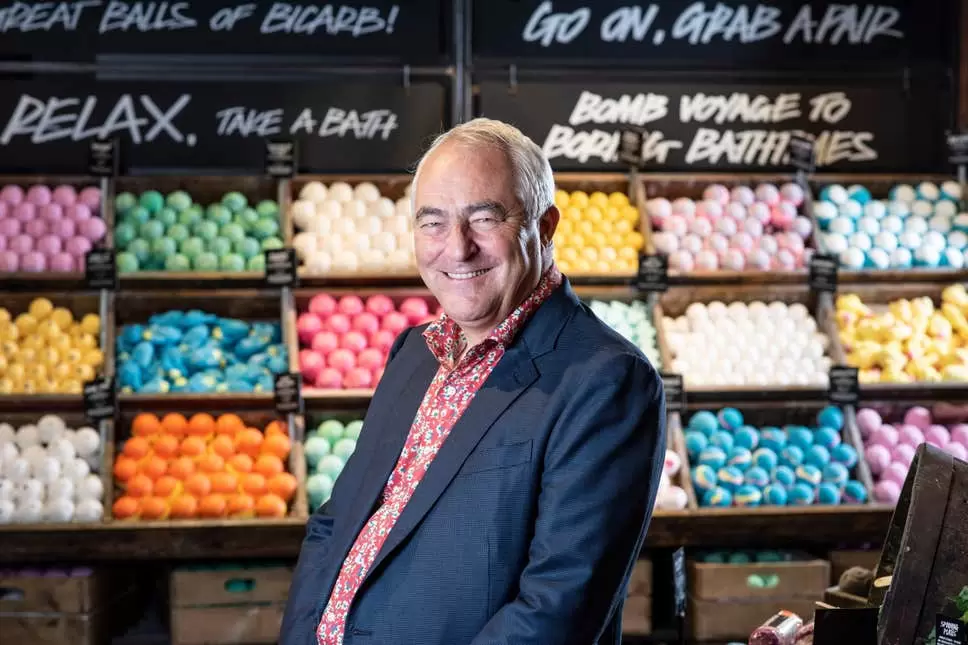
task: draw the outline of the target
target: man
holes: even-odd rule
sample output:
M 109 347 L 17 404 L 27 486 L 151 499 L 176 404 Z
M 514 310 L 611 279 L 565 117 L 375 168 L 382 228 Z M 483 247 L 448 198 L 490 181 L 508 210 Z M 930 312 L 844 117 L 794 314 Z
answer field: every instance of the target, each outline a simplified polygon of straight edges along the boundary
M 434 323 L 404 331 L 392 347 L 386 369 L 367 413 L 359 443 L 327 502 L 311 517 L 292 584 L 281 636 L 281 645 L 587 645 L 619 642 L 621 607 L 632 565 L 642 543 L 658 486 L 664 454 L 664 397 L 658 374 L 639 351 L 607 327 L 580 303 L 553 263 L 552 239 L 559 218 L 551 167 L 539 148 L 516 128 L 494 121 L 478 118 L 439 137 L 418 165 L 413 185 L 415 254 L 422 278 L 445 312 Z

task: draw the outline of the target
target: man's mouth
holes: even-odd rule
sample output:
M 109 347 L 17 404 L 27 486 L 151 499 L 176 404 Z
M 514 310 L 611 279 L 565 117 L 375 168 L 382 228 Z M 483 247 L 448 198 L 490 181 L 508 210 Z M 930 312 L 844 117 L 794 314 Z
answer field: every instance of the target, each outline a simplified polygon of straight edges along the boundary
M 456 280 L 469 280 L 483 275 L 492 269 L 488 268 L 470 272 L 453 273 L 451 272 L 443 272 L 449 279 Z

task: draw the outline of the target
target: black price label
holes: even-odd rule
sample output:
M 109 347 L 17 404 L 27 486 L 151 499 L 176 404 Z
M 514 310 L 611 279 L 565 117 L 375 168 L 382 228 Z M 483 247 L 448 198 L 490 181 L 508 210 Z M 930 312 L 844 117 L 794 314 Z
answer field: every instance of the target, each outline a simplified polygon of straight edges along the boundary
M 118 139 L 98 139 L 89 141 L 89 163 L 88 171 L 91 176 L 114 178 L 119 174 L 119 166 Z
M 92 289 L 117 290 L 118 286 L 118 276 L 116 264 L 116 255 L 114 249 L 93 249 L 86 254 L 85 261 L 85 278 L 87 286 Z
M 269 286 L 276 287 L 292 287 L 296 285 L 298 280 L 297 269 L 298 264 L 295 250 L 290 248 L 269 250 L 265 252 L 265 279 Z
M 643 160 L 643 148 L 645 137 L 645 133 L 638 130 L 622 130 L 620 137 L 619 160 L 631 166 L 637 168 L 641 167 Z
M 294 413 L 298 414 L 302 413 L 303 403 L 301 392 L 301 374 L 283 373 L 275 375 L 274 384 L 274 399 L 276 410 L 281 413 Z
M 685 408 L 685 392 L 683 375 L 678 374 L 662 372 L 661 374 L 666 404 L 666 408 L 667 412 L 682 412 Z
M 685 552 L 683 547 L 679 547 L 673 554 L 673 577 L 674 587 L 675 615 L 678 617 L 684 617 L 686 608 L 687 582 L 686 573 Z
M 297 171 L 297 145 L 295 140 L 267 140 L 265 154 L 265 172 L 268 176 L 279 179 L 288 179 L 294 177 Z
M 650 292 L 665 292 L 669 287 L 668 264 L 668 257 L 660 254 L 642 254 L 639 259 L 639 267 L 636 281 L 636 285 L 639 290 Z
M 947 142 L 949 153 L 949 160 L 952 165 L 968 165 L 968 133 L 947 134 Z
M 816 157 L 814 140 L 810 137 L 799 135 L 792 135 L 788 145 L 789 163 L 795 170 L 808 174 L 813 173 L 815 169 Z
M 940 614 L 936 614 L 936 645 L 968 645 L 968 625 L 963 621 Z
M 839 405 L 856 405 L 859 400 L 859 391 L 858 368 L 846 366 L 832 366 L 829 372 L 829 402 Z
M 83 384 L 83 396 L 86 417 L 95 424 L 103 420 L 115 418 L 117 410 L 117 401 L 113 378 L 99 377 Z
M 809 264 L 809 285 L 812 290 L 832 293 L 837 291 L 839 262 L 836 257 L 830 255 L 820 254 L 814 254 L 811 258 Z

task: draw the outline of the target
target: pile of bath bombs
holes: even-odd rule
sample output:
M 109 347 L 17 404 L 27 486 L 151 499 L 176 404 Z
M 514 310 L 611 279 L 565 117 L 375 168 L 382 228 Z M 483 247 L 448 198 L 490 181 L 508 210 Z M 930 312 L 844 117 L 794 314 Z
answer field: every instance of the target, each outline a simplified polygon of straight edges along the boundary
M 928 297 L 893 300 L 885 308 L 875 309 L 867 305 L 855 294 L 841 294 L 836 301 L 836 314 L 840 339 L 848 364 L 859 369 L 859 379 L 861 383 L 968 382 L 968 295 L 964 285 L 956 284 L 943 289 L 940 308 Z
M 940 184 L 925 182 L 916 185 L 898 184 L 891 189 L 887 200 L 873 199 L 870 191 L 864 186 L 827 185 L 821 191 L 812 211 L 822 231 L 820 243 L 824 251 L 837 256 L 842 267 L 853 270 L 866 269 L 907 269 L 912 267 L 960 269 L 968 264 L 968 213 L 959 213 L 958 203 L 961 198 L 961 187 L 957 182 L 949 181 Z
M 638 347 L 656 368 L 661 368 L 661 359 L 657 344 L 657 334 L 652 322 L 648 306 L 642 301 L 638 300 L 630 302 L 614 301 L 590 300 L 588 304 L 589 308 L 604 322 L 630 342 Z
M 90 427 L 70 428 L 61 416 L 49 414 L 40 417 L 34 422 L 16 428 L 8 423 L 0 423 L 0 524 L 48 522 L 99 522 L 103 515 L 103 486 L 98 473 L 102 448 L 99 432 Z
M 362 418 L 349 419 L 327 418 L 320 421 L 316 428 L 307 434 L 304 446 L 309 475 L 307 482 L 307 496 L 312 511 L 329 500 L 334 486 L 346 463 L 355 450 L 363 424 Z
M 844 416 L 838 407 L 827 406 L 818 413 L 815 427 L 796 425 L 756 427 L 746 424 L 742 413 L 734 408 L 723 408 L 717 412 L 701 411 L 692 415 L 685 430 L 685 443 L 691 466 L 691 478 L 700 506 L 730 506 L 753 507 L 763 505 L 834 505 L 842 503 L 864 503 L 868 497 L 865 486 L 850 476 L 859 459 L 855 449 L 841 440 Z
M 644 245 L 644 238 L 640 231 L 640 213 L 625 194 L 620 192 L 605 193 L 600 191 L 589 193 L 579 190 L 570 192 L 560 189 L 555 192 L 555 202 L 561 215 L 554 237 L 554 256 L 556 263 L 564 273 L 601 275 L 634 274 L 638 268 L 638 257 Z
M 673 483 L 680 474 L 682 464 L 678 453 L 672 450 L 666 450 L 662 473 L 660 477 L 659 489 L 656 496 L 654 508 L 658 510 L 682 510 L 686 508 L 688 501 L 688 496 L 683 488 Z
M 665 317 L 662 324 L 672 360 L 669 369 L 684 376 L 686 386 L 799 386 L 826 387 L 831 360 L 826 354 L 830 339 L 819 330 L 815 320 L 804 305 L 779 302 L 733 302 L 727 305 L 717 301 L 706 304 L 698 302 L 690 304 L 683 315 L 676 318 Z
M 744 565 L 754 563 L 769 563 L 790 562 L 804 559 L 803 555 L 787 551 L 764 550 L 755 552 L 747 551 L 713 551 L 696 553 L 695 559 L 701 562 L 713 564 L 729 564 Z M 758 586 L 755 579 L 762 576 L 750 576 L 749 580 L 750 586 Z M 762 586 L 767 586 L 767 581 L 763 581 Z
M 283 247 L 278 203 L 268 199 L 252 204 L 246 196 L 236 191 L 226 193 L 220 201 L 206 206 L 195 202 L 190 194 L 183 190 L 176 190 L 165 196 L 157 190 L 148 190 L 137 196 L 129 192 L 121 192 L 115 199 L 115 228 L 114 237 L 119 273 L 132 273 L 140 271 L 197 272 L 221 272 L 264 271 L 264 251 Z
M 944 425 L 935 422 L 929 409 L 921 406 L 916 406 L 907 410 L 897 423 L 885 423 L 877 410 L 869 408 L 859 409 L 855 418 L 865 445 L 865 458 L 875 480 L 874 497 L 879 502 L 896 504 L 918 446 L 924 442 L 944 450 L 957 459 L 968 460 L 968 423 Z
M 27 311 L 16 314 L 0 306 L 0 394 L 80 394 L 86 381 L 93 379 L 104 363 L 104 356 L 100 346 L 100 317 L 94 313 L 76 317 L 68 308 L 57 306 L 48 298 L 36 298 L 29 305 Z
M 128 324 L 119 329 L 117 335 L 117 376 L 119 389 L 126 393 L 156 393 L 273 392 L 274 375 L 288 371 L 288 357 L 279 322 L 253 322 L 223 317 L 197 310 L 173 310 L 151 316 L 146 324 Z
M 113 465 L 113 473 L 120 492 L 113 505 L 113 518 L 120 520 L 151 520 L 205 518 L 284 518 L 297 489 L 297 480 L 286 468 L 291 446 L 287 425 L 280 421 L 270 421 L 264 429 L 247 425 L 239 415 L 228 413 L 215 416 L 205 413 L 197 413 L 188 418 L 178 413 L 169 413 L 160 418 L 152 413 L 139 413 L 132 421 L 130 438 L 124 441 Z
M 380 271 L 416 271 L 412 239 L 412 213 L 408 185 L 405 195 L 396 201 L 382 195 L 377 186 L 370 182 L 362 182 L 354 186 L 344 182 L 335 182 L 328 185 L 313 180 L 300 189 L 298 199 L 293 202 L 290 212 L 296 232 L 292 243 L 307 275 Z
M 740 185 L 730 189 L 720 184 L 707 185 L 700 201 L 684 197 L 672 200 L 662 197 L 650 198 L 646 207 L 654 233 L 653 240 L 657 252 L 668 255 L 670 268 L 681 272 L 723 270 L 790 271 L 804 268 L 809 257 L 806 246 L 812 231 L 810 218 L 798 214 L 804 199 L 804 191 L 798 184 L 790 183 L 779 186 L 763 182 L 754 188 Z
M 407 327 L 424 323 L 436 317 L 441 312 L 432 313 L 431 305 L 427 299 L 419 297 L 404 298 L 398 305 L 387 295 L 373 295 L 363 299 L 355 295 L 344 295 L 339 298 L 323 293 L 312 297 L 306 310 L 297 317 L 297 329 L 300 347 L 299 364 L 304 384 L 308 388 L 333 389 L 366 389 L 375 387 L 382 376 L 389 350 L 397 336 Z
M 0 272 L 45 272 L 66 273 L 83 271 L 86 253 L 105 237 L 106 225 L 101 216 L 101 191 L 96 187 L 79 188 L 69 185 L 59 185 L 53 188 L 40 184 L 29 186 L 26 190 L 19 185 L 9 184 L 0 188 Z

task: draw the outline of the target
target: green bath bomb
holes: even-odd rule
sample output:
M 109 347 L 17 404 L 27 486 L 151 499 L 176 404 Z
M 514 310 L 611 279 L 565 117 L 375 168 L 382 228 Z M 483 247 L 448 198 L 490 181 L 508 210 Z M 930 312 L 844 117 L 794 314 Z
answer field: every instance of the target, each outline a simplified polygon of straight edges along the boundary
M 139 199 L 140 205 L 153 215 L 159 212 L 164 207 L 165 201 L 164 197 L 159 191 L 153 190 L 143 192 Z

